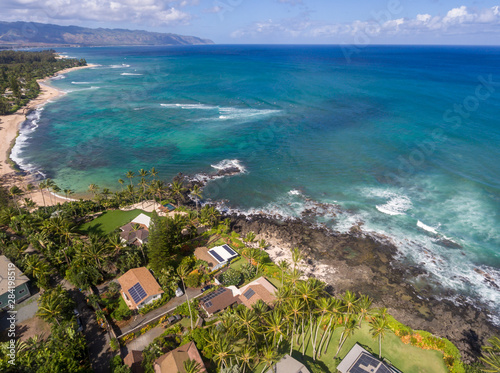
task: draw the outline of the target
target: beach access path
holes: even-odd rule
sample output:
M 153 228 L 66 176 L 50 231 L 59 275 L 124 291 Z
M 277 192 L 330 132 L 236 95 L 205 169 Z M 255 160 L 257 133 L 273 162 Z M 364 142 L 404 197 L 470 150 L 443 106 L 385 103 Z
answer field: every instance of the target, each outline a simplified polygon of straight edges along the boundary
M 17 136 L 21 124 L 26 120 L 26 116 L 29 112 L 38 108 L 46 104 L 49 100 L 53 100 L 66 93 L 48 85 L 48 81 L 52 78 L 56 76 L 78 70 L 95 66 L 91 64 L 70 68 L 59 71 L 54 76 L 39 80 L 38 81 L 41 90 L 38 96 L 13 114 L 5 115 L 0 115 L 0 178 L 5 179 L 7 187 L 14 185 L 21 187 L 27 182 L 24 178 L 17 176 L 9 161 L 11 147 Z M 64 203 L 66 199 L 54 196 L 50 196 L 48 192 L 44 192 L 45 201 L 47 205 L 51 204 Z M 41 191 L 34 191 L 31 196 L 31 199 L 40 206 L 44 205 Z

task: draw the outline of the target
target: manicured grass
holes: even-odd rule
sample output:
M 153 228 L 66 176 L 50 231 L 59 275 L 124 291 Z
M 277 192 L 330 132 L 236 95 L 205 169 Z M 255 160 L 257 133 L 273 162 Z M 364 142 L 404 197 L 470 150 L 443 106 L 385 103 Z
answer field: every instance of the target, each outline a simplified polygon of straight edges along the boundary
M 105 211 L 102 215 L 90 222 L 83 224 L 80 228 L 81 231 L 87 233 L 93 231 L 100 231 L 105 234 L 108 234 L 112 232 L 116 229 L 128 223 L 141 213 L 142 213 L 151 217 L 151 213 L 145 212 L 142 210 L 137 209 L 135 210 L 127 211 L 115 210 Z
M 241 271 L 242 266 L 248 263 L 248 261 L 244 258 L 241 255 L 237 260 L 230 264 L 230 268 L 232 268 L 239 271 L 240 269 Z
M 444 362 L 442 353 L 432 350 L 424 350 L 414 346 L 404 344 L 393 332 L 387 331 L 382 342 L 382 357 L 387 359 L 397 368 L 405 373 L 422 373 L 426 372 L 441 373 L 447 373 L 448 371 Z M 356 331 L 344 344 L 339 354 L 341 360 L 349 352 L 356 342 L 361 345 L 366 349 L 372 352 L 378 357 L 378 341 L 372 337 L 369 331 L 369 324 L 364 322 L 361 328 Z M 320 359 L 316 360 L 316 365 L 320 366 L 322 371 L 327 372 L 337 372 L 334 359 L 338 346 L 338 342 L 342 331 L 339 327 L 333 335 L 326 354 L 323 354 Z M 312 348 L 309 333 L 306 337 L 306 343 L 305 358 L 302 357 L 302 346 L 294 346 L 292 356 L 303 363 L 307 368 L 312 359 Z M 256 373 L 260 373 L 264 367 L 262 363 L 252 371 Z

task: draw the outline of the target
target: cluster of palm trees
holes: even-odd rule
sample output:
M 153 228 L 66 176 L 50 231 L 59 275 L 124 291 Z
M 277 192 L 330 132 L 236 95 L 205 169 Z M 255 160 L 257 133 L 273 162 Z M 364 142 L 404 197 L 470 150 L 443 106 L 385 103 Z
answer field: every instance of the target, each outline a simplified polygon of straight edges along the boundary
M 238 365 L 243 373 L 263 362 L 263 372 L 272 366 L 283 353 L 291 354 L 294 349 L 304 354 L 310 347 L 312 360 L 320 359 L 328 352 L 335 331 L 340 330 L 337 349 L 333 358 L 337 358 L 344 344 L 364 322 L 369 322 L 371 335 L 379 341 L 379 357 L 382 357 L 382 340 L 388 329 L 387 309 L 371 309 L 372 301 L 368 296 L 358 296 L 348 290 L 339 298 L 332 297 L 325 290 L 325 283 L 311 277 L 306 281 L 300 280 L 302 273 L 296 266 L 302 257 L 294 255 L 293 268 L 284 269 L 284 276 L 287 280 L 285 285 L 278 290 L 273 308 L 269 308 L 261 300 L 251 309 L 241 306 L 235 309 L 230 309 L 220 315 L 220 323 L 210 329 L 204 351 L 210 355 L 220 368 L 225 368 Z

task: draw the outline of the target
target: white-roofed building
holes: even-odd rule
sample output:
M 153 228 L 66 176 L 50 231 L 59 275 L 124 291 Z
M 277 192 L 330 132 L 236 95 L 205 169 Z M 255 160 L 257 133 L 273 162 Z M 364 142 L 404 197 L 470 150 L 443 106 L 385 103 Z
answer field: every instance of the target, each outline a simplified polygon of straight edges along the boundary
M 214 267 L 214 271 L 215 270 L 222 267 L 230 262 L 234 258 L 238 256 L 238 253 L 232 249 L 229 245 L 225 244 L 224 245 L 215 247 L 207 251 L 209 255 L 215 259 L 218 264 Z
M 147 228 L 149 229 L 151 221 L 151 218 L 148 216 L 142 213 L 135 218 L 130 222 L 133 223 L 143 225 Z

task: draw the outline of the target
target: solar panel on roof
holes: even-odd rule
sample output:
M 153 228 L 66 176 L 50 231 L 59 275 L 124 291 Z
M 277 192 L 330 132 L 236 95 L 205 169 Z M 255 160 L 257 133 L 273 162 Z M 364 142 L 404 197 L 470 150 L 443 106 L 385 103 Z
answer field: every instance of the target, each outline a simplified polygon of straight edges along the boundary
M 232 256 L 236 256 L 237 254 L 231 247 L 225 244 L 225 245 L 221 246 Z
M 389 373 L 391 372 L 383 365 L 378 369 L 375 369 L 379 366 L 380 362 L 379 360 L 367 354 L 363 353 L 349 370 L 349 373 Z
M 207 308 L 212 307 L 212 305 L 213 305 L 211 301 L 206 302 L 204 303 Z
M 220 263 L 224 262 L 224 258 L 223 260 L 215 251 L 212 250 L 208 252 Z
M 135 285 L 131 287 L 128 291 L 132 298 L 135 303 L 137 304 L 148 295 L 142 287 L 140 283 L 136 283 Z
M 243 294 L 246 298 L 248 301 L 255 293 L 253 289 L 250 289 L 248 290 Z

